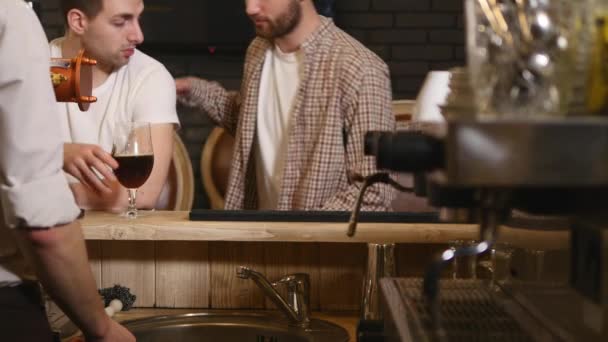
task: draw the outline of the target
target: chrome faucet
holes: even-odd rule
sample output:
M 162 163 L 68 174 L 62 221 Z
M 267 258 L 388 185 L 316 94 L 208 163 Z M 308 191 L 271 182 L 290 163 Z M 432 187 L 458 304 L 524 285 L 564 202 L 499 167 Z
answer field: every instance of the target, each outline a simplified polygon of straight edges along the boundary
M 308 274 L 303 273 L 299 273 L 288 275 L 273 283 L 271 283 L 261 274 L 247 267 L 241 266 L 237 268 L 237 277 L 244 279 L 252 279 L 268 298 L 273 301 L 280 311 L 286 315 L 291 325 L 307 328 L 310 323 L 310 279 Z M 287 297 L 287 301 L 283 298 L 275 288 L 280 284 L 285 284 L 288 290 Z
M 384 277 L 392 277 L 396 276 L 395 254 L 395 243 L 380 244 L 376 243 L 368 243 L 368 256 L 366 272 L 363 282 L 363 287 L 361 305 L 361 320 L 383 320 L 383 308 L 379 286 L 379 280 Z

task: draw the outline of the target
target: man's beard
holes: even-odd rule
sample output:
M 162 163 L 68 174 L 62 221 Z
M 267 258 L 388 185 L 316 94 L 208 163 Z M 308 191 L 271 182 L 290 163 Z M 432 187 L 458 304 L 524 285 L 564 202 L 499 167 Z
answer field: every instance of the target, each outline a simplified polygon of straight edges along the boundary
M 301 19 L 302 15 L 302 11 L 298 0 L 294 0 L 290 2 L 290 3 L 285 13 L 278 17 L 276 21 L 268 21 L 268 30 L 262 30 L 256 28 L 256 34 L 261 37 L 268 39 L 274 39 L 282 37 L 292 32 L 299 23 Z

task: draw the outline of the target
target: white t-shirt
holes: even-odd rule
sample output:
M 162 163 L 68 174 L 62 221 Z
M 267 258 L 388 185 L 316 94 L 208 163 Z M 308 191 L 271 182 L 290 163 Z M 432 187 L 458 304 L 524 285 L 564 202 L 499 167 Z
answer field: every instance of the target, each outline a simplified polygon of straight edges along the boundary
M 45 228 L 68 223 L 76 219 L 79 211 L 62 171 L 63 155 L 63 142 L 56 118 L 55 99 L 49 76 L 50 60 L 47 48 L 47 40 L 34 12 L 22 0 L 1 0 L 0 5 L 0 206 L 0 287 L 18 284 L 24 279 L 33 277 L 18 249 L 10 230 L 20 226 Z
M 97 144 L 107 151 L 111 152 L 113 141 L 113 129 L 116 122 L 125 121 L 137 121 L 155 123 L 170 123 L 179 124 L 176 108 L 176 95 L 174 79 L 162 64 L 150 57 L 137 50 L 127 64 L 112 73 L 103 84 L 93 89 L 93 96 L 97 97 L 97 102 L 91 104 L 88 111 L 82 113 L 76 103 L 57 103 L 60 113 L 63 136 L 65 142 Z M 51 57 L 62 58 L 61 44 L 64 38 L 57 38 L 50 43 L 50 49 Z
M 301 78 L 301 74 L 303 70 L 303 54 L 299 51 L 291 53 L 284 53 L 276 45 L 273 49 L 267 50 L 261 76 L 258 104 L 256 158 L 256 174 L 259 209 L 276 209 L 282 181 L 282 174 L 284 167 L 294 101 Z

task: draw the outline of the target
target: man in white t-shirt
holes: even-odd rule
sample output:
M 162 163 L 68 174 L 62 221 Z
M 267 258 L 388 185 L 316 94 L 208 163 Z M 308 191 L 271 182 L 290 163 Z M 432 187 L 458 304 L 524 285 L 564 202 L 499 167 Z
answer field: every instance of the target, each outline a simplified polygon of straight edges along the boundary
M 25 341 L 50 342 L 54 340 L 45 312 L 37 281 L 43 284 L 45 290 L 81 330 L 87 342 L 135 342 L 135 337 L 124 328 L 108 317 L 104 311 L 87 258 L 85 244 L 80 226 L 76 219 L 79 212 L 62 171 L 63 144 L 56 118 L 55 100 L 49 76 L 49 55 L 43 30 L 32 10 L 22 0 L 0 0 L 0 329 L 2 341 Z
M 97 102 L 92 104 L 87 112 L 81 112 L 76 103 L 59 104 L 65 148 L 64 157 L 64 170 L 77 179 L 70 185 L 78 204 L 85 209 L 119 210 L 127 205 L 127 192 L 116 180 L 111 169 L 119 166 L 111 155 L 115 122 L 126 121 L 151 122 L 154 154 L 154 167 L 148 181 L 139 189 L 137 203 L 138 208 L 154 208 L 168 174 L 173 148 L 173 132 L 178 123 L 175 105 L 175 87 L 172 77 L 163 65 L 135 48 L 144 38 L 138 21 L 144 8 L 143 0 L 61 0 L 61 7 L 66 20 L 66 35 L 50 42 L 51 56 L 67 58 L 75 56 L 81 48 L 85 48 L 87 56 L 97 60 L 98 64 L 93 69 L 93 96 L 97 97 Z

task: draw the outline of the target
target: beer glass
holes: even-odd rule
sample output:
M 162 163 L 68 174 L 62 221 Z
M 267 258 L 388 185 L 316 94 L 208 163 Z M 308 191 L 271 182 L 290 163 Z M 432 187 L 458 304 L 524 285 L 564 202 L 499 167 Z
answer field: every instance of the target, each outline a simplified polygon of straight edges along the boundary
M 120 184 L 127 188 L 128 194 L 128 207 L 126 211 L 123 215 L 128 218 L 136 218 L 138 214 L 136 203 L 137 189 L 145 183 L 152 172 L 154 161 L 153 147 L 152 145 L 150 124 L 141 122 L 120 122 L 116 124 L 114 132 L 113 156 L 119 165 L 114 172 Z

